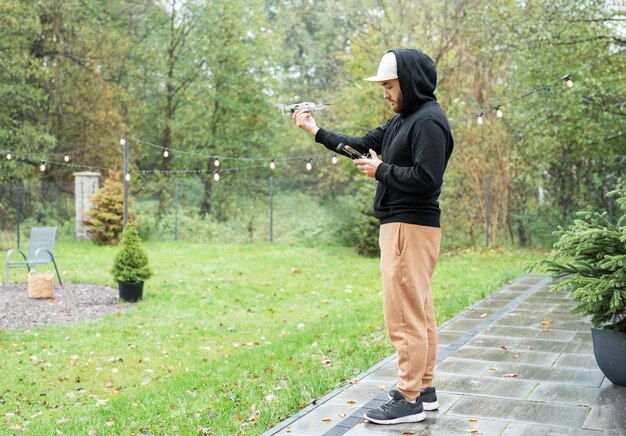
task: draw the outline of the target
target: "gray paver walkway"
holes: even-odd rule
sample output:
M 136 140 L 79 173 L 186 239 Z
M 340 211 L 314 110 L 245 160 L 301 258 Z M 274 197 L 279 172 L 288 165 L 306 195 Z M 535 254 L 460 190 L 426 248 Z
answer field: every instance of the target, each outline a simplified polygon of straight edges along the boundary
M 364 412 L 386 401 L 387 391 L 396 384 L 397 356 L 391 356 L 357 377 L 353 382 L 332 392 L 268 431 L 264 435 L 332 436 L 425 434 L 436 435 L 626 435 L 626 388 L 612 385 L 598 369 L 593 354 L 589 321 L 571 313 L 572 299 L 566 294 L 550 294 L 548 288 L 550 278 L 539 275 L 527 275 L 519 277 L 439 328 L 439 347 L 435 380 L 440 406 L 438 411 L 426 413 L 426 420 L 420 423 L 384 426 L 369 423 L 362 418 Z

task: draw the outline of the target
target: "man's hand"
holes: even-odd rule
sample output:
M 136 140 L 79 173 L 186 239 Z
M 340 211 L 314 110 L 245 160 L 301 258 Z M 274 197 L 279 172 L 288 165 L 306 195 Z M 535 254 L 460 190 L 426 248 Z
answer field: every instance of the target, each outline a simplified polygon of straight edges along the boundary
M 355 159 L 353 162 L 357 165 L 358 169 L 369 177 L 374 178 L 376 171 L 378 167 L 382 162 L 378 157 L 374 150 L 370 149 L 369 152 L 371 158 L 367 159 Z
M 315 136 L 319 129 L 317 126 L 315 121 L 311 115 L 309 111 L 301 109 L 302 110 L 296 110 L 291 118 L 295 121 L 296 126 L 301 128 L 310 134 Z

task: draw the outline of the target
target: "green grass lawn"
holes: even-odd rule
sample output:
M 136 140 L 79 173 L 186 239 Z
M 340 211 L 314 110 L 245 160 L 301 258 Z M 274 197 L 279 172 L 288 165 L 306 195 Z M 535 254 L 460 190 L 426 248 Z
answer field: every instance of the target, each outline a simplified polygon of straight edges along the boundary
M 317 248 L 275 245 L 217 245 L 162 242 L 147 244 L 154 276 L 145 286 L 144 300 L 96 321 L 69 325 L 0 332 L 0 433 L 18 433 L 26 427 L 31 434 L 86 434 L 93 429 L 99 434 L 254 434 L 259 434 L 394 352 L 384 331 L 378 259 L 358 257 L 351 249 L 332 247 Z M 441 257 L 434 279 L 433 289 L 438 323 L 444 321 L 521 273 L 522 264 L 543 254 L 536 251 L 470 251 Z M 114 285 L 109 273 L 115 248 L 65 241 L 57 246 L 57 257 L 65 281 Z

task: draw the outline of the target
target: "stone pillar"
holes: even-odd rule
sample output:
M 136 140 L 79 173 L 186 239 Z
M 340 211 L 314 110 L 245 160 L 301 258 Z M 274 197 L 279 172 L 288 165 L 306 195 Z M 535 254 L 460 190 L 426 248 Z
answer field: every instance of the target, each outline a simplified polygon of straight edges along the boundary
M 87 238 L 87 230 L 82 221 L 86 218 L 86 213 L 91 209 L 92 205 L 91 198 L 99 189 L 99 178 L 102 174 L 95 172 L 77 172 L 73 174 L 75 177 L 75 219 L 76 217 L 75 231 L 76 239 Z

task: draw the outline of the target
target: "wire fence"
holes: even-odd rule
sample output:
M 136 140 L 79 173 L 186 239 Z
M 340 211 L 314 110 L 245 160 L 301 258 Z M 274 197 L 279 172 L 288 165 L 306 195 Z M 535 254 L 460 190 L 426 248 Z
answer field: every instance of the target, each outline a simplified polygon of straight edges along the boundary
M 286 176 L 273 176 L 260 179 L 238 181 L 235 185 L 191 176 L 167 177 L 156 183 L 147 184 L 138 179 L 129 184 L 129 208 L 144 239 L 183 240 L 220 243 L 233 242 L 274 242 L 297 243 L 334 242 L 340 216 L 350 215 L 351 203 L 338 189 L 328 188 L 321 197 L 316 177 L 295 181 Z M 33 226 L 56 226 L 59 239 L 82 239 L 77 227 L 76 198 L 74 182 L 63 183 L 48 181 L 15 182 L 0 184 L 0 226 L 2 245 L 21 245 Z

